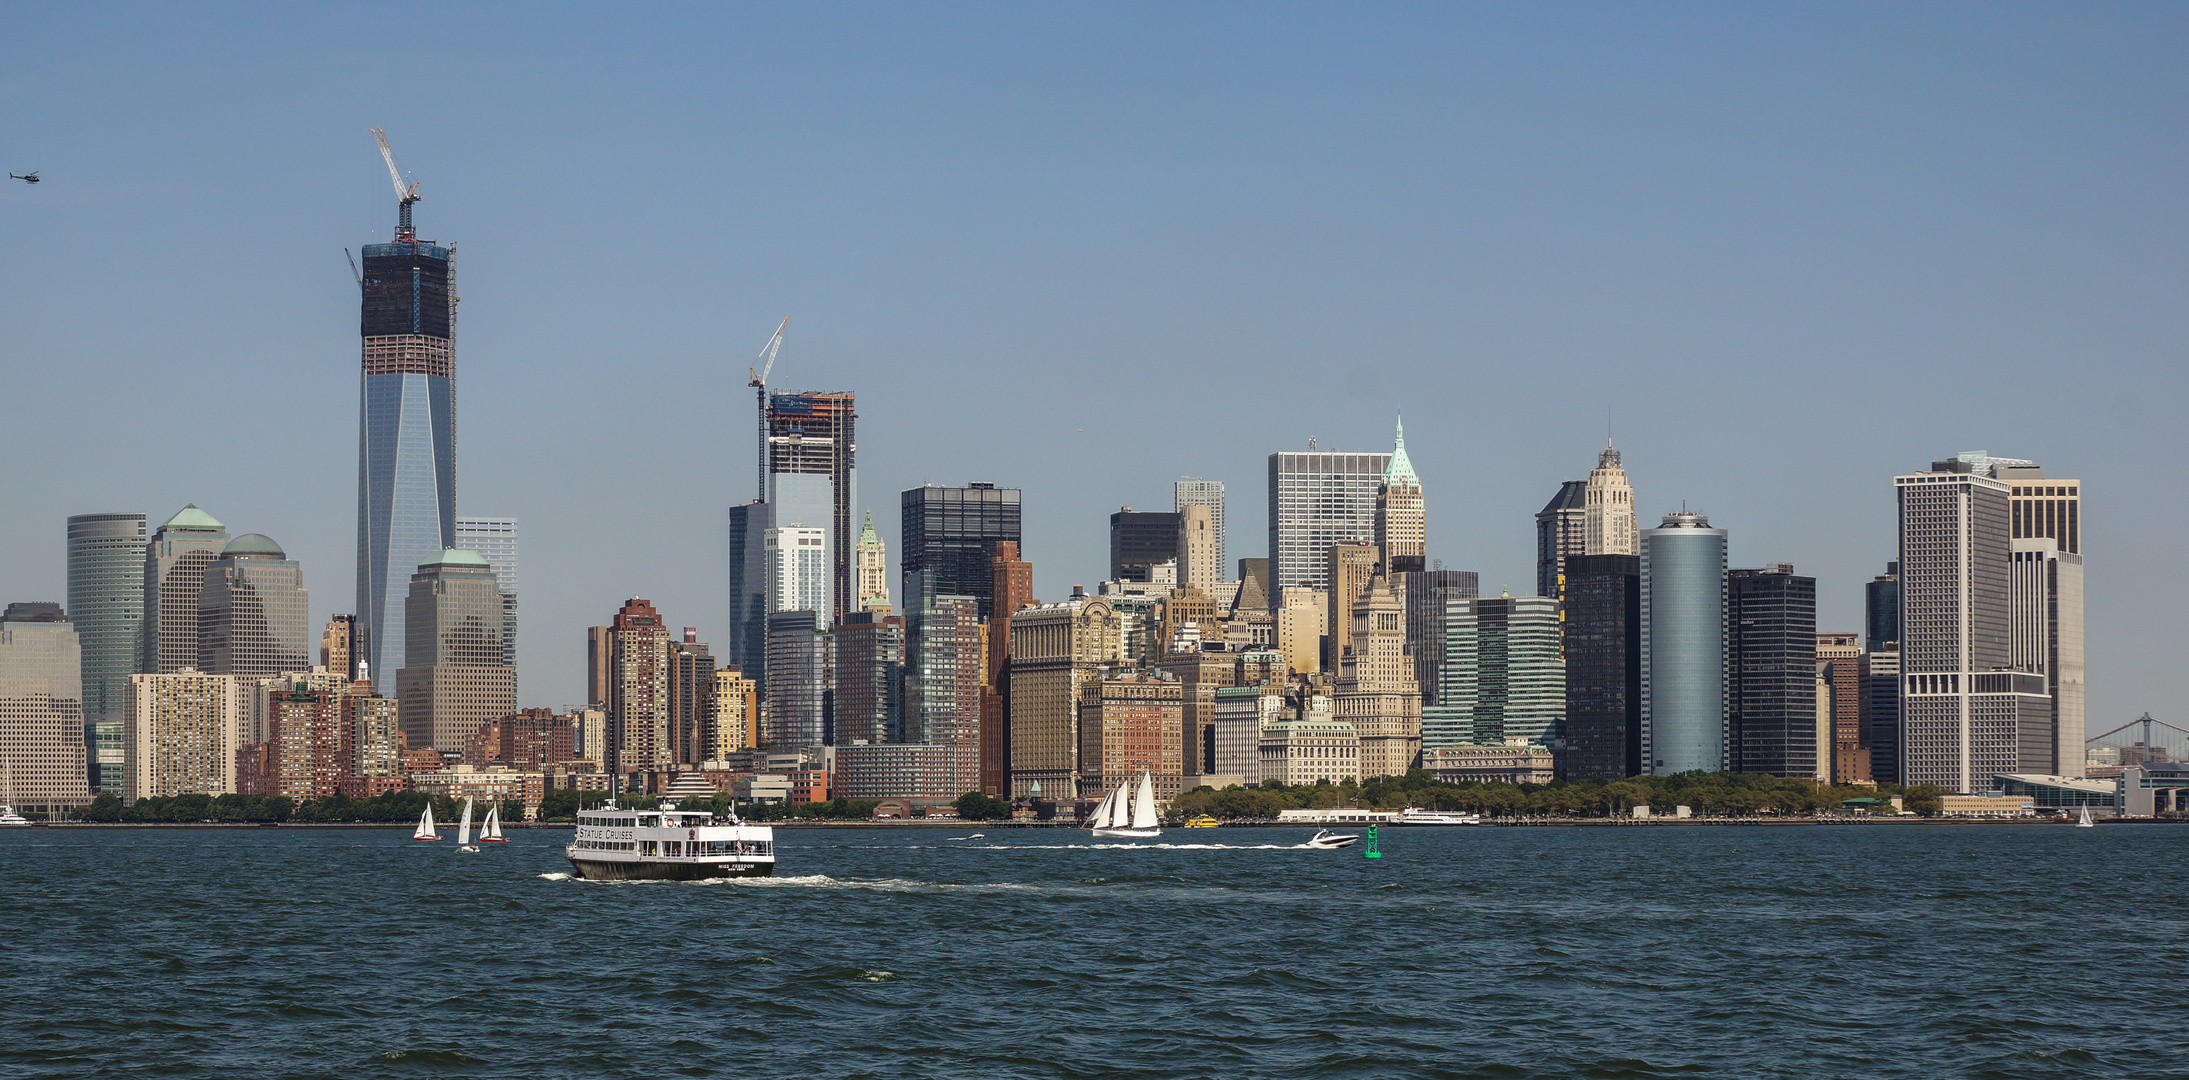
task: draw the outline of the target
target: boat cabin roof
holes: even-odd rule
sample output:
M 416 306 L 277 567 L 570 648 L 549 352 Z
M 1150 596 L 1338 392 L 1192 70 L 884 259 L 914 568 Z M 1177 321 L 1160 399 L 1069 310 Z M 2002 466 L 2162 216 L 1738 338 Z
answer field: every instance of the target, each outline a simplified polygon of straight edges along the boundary
M 714 816 L 711 811 L 624 809 L 581 810 L 579 819 L 586 824 L 628 827 L 696 827 L 710 824 Z

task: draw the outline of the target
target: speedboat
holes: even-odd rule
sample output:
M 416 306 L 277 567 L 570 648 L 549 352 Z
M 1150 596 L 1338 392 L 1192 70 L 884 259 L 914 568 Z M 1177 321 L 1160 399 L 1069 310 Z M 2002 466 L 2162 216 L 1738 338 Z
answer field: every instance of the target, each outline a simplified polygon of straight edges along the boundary
M 1347 847 L 1357 842 L 1361 838 L 1356 834 L 1339 834 L 1324 828 L 1306 842 L 1305 846 L 1318 849 L 1333 849 Z
M 981 833 L 975 833 L 966 836 L 958 837 L 950 837 L 945 839 L 955 841 L 959 841 L 984 839 L 985 835 Z

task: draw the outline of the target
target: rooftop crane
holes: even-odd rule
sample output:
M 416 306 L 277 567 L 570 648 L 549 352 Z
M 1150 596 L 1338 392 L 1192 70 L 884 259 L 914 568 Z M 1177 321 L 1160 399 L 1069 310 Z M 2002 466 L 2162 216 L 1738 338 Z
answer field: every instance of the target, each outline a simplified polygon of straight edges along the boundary
M 403 176 L 398 167 L 383 130 L 374 127 L 372 131 L 388 168 L 399 199 L 399 224 L 397 242 L 415 242 L 416 236 L 412 221 L 412 204 L 420 200 L 420 184 L 415 181 L 406 184 Z
M 765 501 L 766 496 L 768 430 L 765 386 L 780 347 L 788 321 L 787 315 L 756 358 L 757 367 L 748 367 L 751 375 L 748 385 L 756 389 L 758 432 L 758 453 L 757 458 L 758 492 L 755 501 Z

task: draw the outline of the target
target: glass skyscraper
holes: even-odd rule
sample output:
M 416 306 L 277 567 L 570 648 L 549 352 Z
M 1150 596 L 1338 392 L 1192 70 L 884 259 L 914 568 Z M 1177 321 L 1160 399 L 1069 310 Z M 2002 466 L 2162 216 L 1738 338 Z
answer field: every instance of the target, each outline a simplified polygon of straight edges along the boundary
M 130 676 L 139 670 L 144 601 L 147 518 L 144 513 L 95 513 L 68 517 L 68 572 L 66 608 L 81 645 L 83 708 L 87 723 L 120 722 L 126 707 Z
M 506 664 L 514 671 L 517 661 L 518 608 L 518 521 L 513 518 L 461 518 L 456 521 L 457 546 L 481 554 L 493 570 L 502 591 L 505 613 L 504 647 Z
M 1726 678 L 1726 531 L 1712 528 L 1702 514 L 1683 512 L 1664 516 L 1661 528 L 1642 531 L 1640 616 L 1643 632 L 1641 648 L 1642 752 L 1644 771 L 1661 776 L 1690 771 L 1720 772 L 1725 768 Z
M 993 562 L 998 541 L 1021 541 L 1021 490 L 997 488 L 993 483 L 973 482 L 963 489 L 930 485 L 902 491 L 900 565 L 904 583 L 902 593 L 908 615 L 916 611 L 917 575 L 925 569 L 937 572 L 932 594 L 969 596 L 977 600 L 979 617 L 992 618 L 994 601 Z
M 401 231 L 396 242 L 364 246 L 361 315 L 362 354 L 358 524 L 357 613 L 362 655 L 376 674 L 406 667 L 404 611 L 412 570 L 456 542 L 455 251 Z
M 1268 553 L 1271 560 L 1272 587 L 1279 590 L 1289 586 L 1328 587 L 1329 552 L 1338 542 L 1370 542 L 1376 535 L 1376 498 L 1393 455 L 1382 453 L 1276 452 L 1268 457 Z

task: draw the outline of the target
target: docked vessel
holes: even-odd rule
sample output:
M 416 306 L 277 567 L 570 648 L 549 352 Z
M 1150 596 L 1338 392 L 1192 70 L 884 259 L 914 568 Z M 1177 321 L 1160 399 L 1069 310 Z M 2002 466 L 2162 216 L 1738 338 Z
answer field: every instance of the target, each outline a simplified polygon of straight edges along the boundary
M 724 824 L 716 824 L 711 811 L 677 810 L 665 804 L 658 810 L 601 809 L 580 811 L 574 837 L 565 853 L 578 877 L 597 880 L 692 880 L 735 877 L 771 876 L 775 866 L 772 826 L 746 824 L 733 816 Z
M 1154 799 L 1152 776 L 1145 769 L 1136 790 L 1133 782 L 1129 779 L 1105 797 L 1088 821 L 1094 837 L 1136 838 L 1152 838 L 1161 835 Z
M 1478 814 L 1453 811 L 1435 811 L 1414 807 L 1407 807 L 1390 823 L 1402 826 L 1479 826 L 1482 820 Z
M 23 827 L 30 826 L 32 822 L 18 814 L 12 806 L 12 770 L 0 771 L 0 827 Z M 0 762 L 0 770 L 5 770 L 6 762 Z

